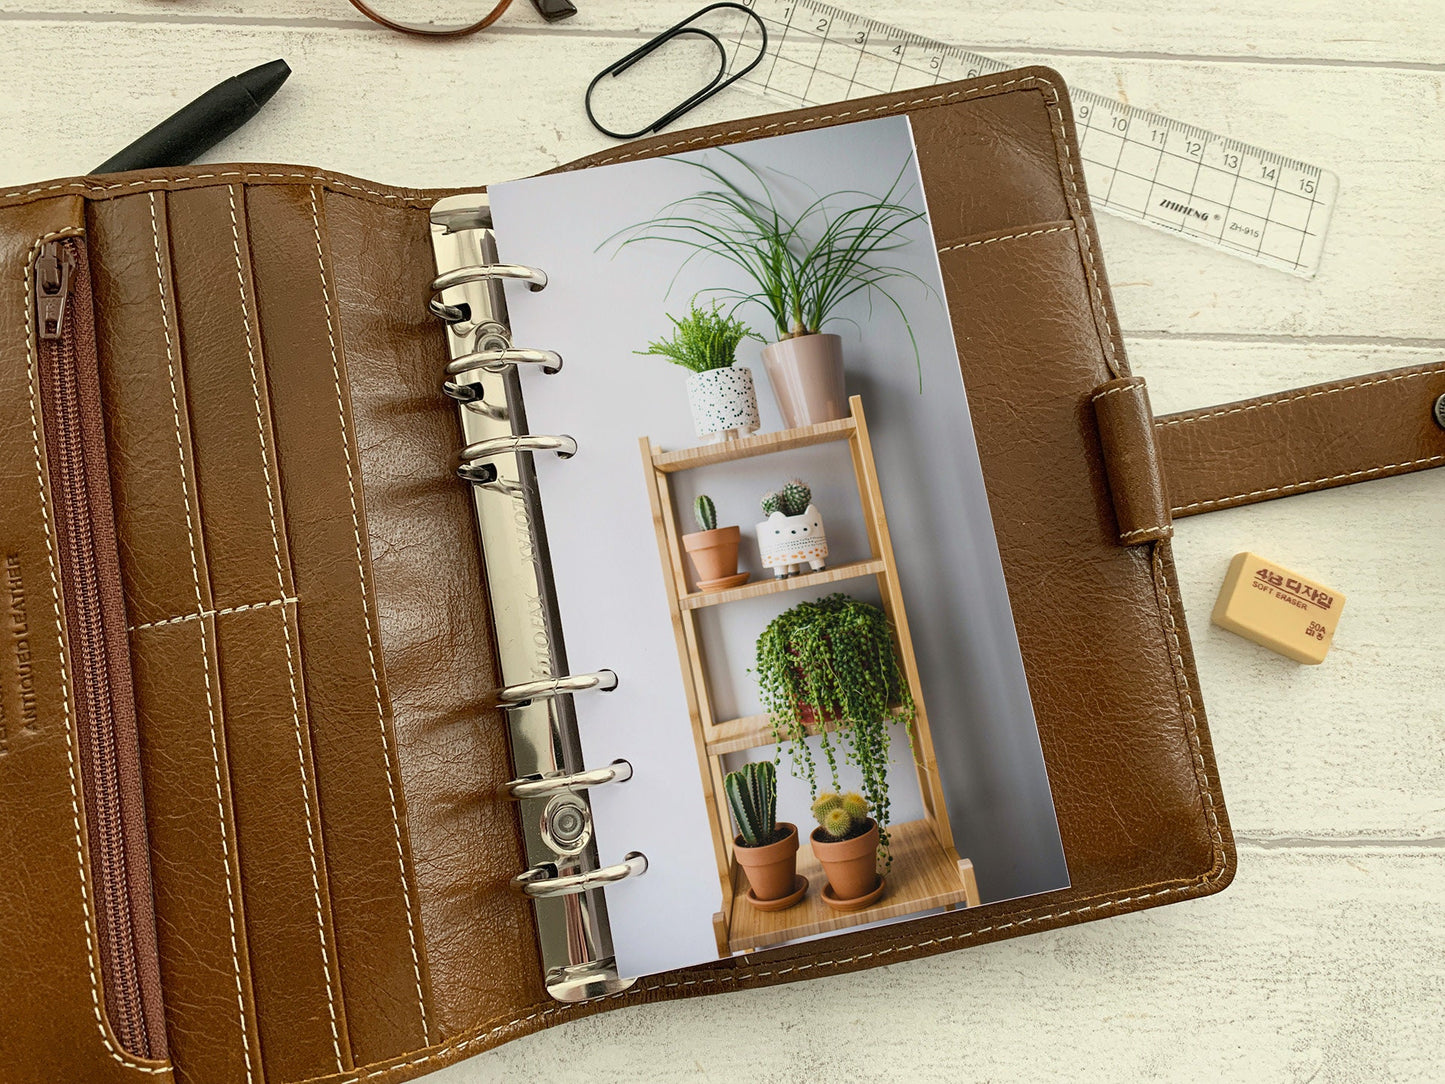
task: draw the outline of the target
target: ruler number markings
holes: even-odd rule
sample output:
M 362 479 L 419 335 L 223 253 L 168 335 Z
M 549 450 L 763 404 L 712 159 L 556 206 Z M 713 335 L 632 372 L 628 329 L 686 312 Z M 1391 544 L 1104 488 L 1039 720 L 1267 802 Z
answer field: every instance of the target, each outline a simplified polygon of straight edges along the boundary
M 1085 173 L 1096 207 L 1281 269 L 1310 276 L 1316 271 L 1337 186 L 1334 176 L 1312 165 L 1077 87 L 1071 93 Z M 816 0 L 746 0 L 764 22 L 776 47 L 773 64 L 756 69 L 742 81 L 796 104 L 820 105 L 869 94 L 927 86 L 1007 70 L 1007 64 Z

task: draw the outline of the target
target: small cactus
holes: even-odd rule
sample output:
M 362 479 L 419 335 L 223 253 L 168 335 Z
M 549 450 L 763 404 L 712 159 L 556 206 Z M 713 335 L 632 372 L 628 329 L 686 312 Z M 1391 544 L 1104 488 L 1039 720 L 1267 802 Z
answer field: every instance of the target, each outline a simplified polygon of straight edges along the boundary
M 713 501 L 708 495 L 704 494 L 696 498 L 694 504 L 694 514 L 700 531 L 710 531 L 716 529 L 717 525 L 716 509 Z
M 724 779 L 724 790 L 743 845 L 750 847 L 760 847 L 776 841 L 780 833 L 776 821 L 776 800 L 777 794 L 776 771 L 771 760 L 745 764 L 739 771 L 729 772 Z
M 764 495 L 761 501 L 762 512 L 765 517 L 770 516 L 774 513 L 782 510 L 782 499 L 779 493 L 775 491 L 771 491 Z
M 785 515 L 794 516 L 803 514 L 811 502 L 811 489 L 806 483 L 798 479 L 793 479 L 786 483 L 780 493 L 781 501 L 780 507 Z
M 868 823 L 869 811 L 866 800 L 859 794 L 851 792 L 842 795 L 826 792 L 819 795 L 811 807 L 811 811 L 825 835 L 835 842 L 850 838 L 861 833 Z

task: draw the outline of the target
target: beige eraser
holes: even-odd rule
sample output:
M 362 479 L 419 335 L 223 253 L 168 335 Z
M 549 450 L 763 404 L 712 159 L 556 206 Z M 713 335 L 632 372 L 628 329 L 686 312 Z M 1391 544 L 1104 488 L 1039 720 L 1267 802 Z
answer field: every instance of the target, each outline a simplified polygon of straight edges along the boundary
M 1344 595 L 1247 551 L 1233 557 L 1213 611 L 1212 621 L 1220 626 L 1301 663 L 1320 664 L 1328 653 L 1345 601 Z

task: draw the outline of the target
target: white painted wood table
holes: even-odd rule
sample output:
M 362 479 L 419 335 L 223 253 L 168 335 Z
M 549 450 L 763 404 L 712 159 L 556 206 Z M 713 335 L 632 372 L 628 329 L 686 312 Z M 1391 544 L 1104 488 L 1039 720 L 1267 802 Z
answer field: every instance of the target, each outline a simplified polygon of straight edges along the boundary
M 596 1080 L 1102 1080 L 1445 1081 L 1445 473 L 1437 470 L 1182 521 L 1175 548 L 1226 797 L 1239 843 L 1239 875 L 1224 895 L 851 976 L 606 1014 L 529 1037 L 436 1075 L 437 1084 L 543 1078 Z M 1319 278 L 1304 282 L 1102 215 L 1099 223 L 1124 335 L 1160 413 L 1445 356 L 1445 23 L 1436 0 L 896 0 L 869 5 L 879 18 L 1002 57 L 1051 63 L 1069 79 L 1337 170 L 1342 190 Z M 281 55 L 296 73 L 267 112 L 211 158 L 316 164 L 398 184 L 472 185 L 533 173 L 604 146 L 582 116 L 581 92 L 592 73 L 699 5 L 699 0 L 583 0 L 576 19 L 549 28 L 520 0 L 494 32 L 441 46 L 368 29 L 341 0 L 0 0 L 0 182 L 7 186 L 82 171 L 221 76 Z M 1230 555 L 1250 547 L 1340 588 L 1350 598 L 1331 658 L 1319 668 L 1300 667 L 1208 625 L 1208 611 Z M 690 118 L 700 123 L 774 108 L 736 87 Z M 687 85 L 682 51 L 657 66 L 665 89 Z

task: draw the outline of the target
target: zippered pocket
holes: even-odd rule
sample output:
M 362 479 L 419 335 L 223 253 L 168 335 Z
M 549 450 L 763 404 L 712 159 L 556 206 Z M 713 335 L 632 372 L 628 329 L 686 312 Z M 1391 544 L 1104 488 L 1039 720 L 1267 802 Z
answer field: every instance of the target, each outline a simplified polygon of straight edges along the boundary
M 106 1015 L 116 1039 L 130 1055 L 165 1060 L 167 1052 L 134 691 L 102 406 L 95 313 L 87 250 L 81 238 L 68 237 L 42 242 L 33 265 L 34 321 L 44 438 L 68 646 L 67 658 L 79 749 L 95 919 Z

